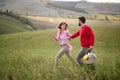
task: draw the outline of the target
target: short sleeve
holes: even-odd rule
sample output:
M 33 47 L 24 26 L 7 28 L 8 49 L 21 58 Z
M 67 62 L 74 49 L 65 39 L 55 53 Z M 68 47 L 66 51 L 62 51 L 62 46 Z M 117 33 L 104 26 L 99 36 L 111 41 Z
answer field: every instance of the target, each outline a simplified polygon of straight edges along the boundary
M 66 30 L 67 36 L 71 36 L 71 34 L 68 30 L 67 32 Z

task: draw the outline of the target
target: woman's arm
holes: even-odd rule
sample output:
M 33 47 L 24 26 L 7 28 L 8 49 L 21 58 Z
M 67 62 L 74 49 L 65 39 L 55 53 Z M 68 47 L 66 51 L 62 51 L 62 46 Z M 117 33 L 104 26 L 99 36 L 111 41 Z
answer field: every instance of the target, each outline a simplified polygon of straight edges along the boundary
M 53 33 L 50 33 L 51 36 L 57 41 L 58 41 L 56 37 Z
M 70 37 L 71 35 L 71 34 L 68 30 L 67 32 L 67 36 Z

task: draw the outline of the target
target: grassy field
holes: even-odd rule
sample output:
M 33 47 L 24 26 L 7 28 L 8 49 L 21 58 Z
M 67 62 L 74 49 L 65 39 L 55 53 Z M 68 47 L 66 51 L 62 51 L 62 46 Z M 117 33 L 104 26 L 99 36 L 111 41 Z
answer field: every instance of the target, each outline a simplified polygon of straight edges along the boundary
M 26 26 L 26 25 L 15 19 L 9 16 L 4 15 L 0 15 L 0 34 L 4 34 L 13 33 L 19 32 L 30 31 Z
M 14 34 L 0 35 L 0 80 L 119 80 L 120 78 L 120 57 L 119 59 L 120 53 L 120 28 L 114 27 L 93 27 L 93 30 L 95 34 L 95 48 L 97 56 L 96 69 L 95 71 L 88 71 L 88 73 L 86 73 L 85 69 L 77 66 L 68 60 L 67 56 L 63 56 L 60 60 L 57 71 L 55 73 L 53 72 L 54 58 L 59 49 L 59 43 L 54 41 L 50 36 L 49 33 L 51 32 L 55 33 L 57 32 L 56 30 L 58 29 L 43 30 L 28 32 L 18 33 Z M 80 49 L 79 42 L 79 38 L 77 38 L 71 41 L 71 43 L 74 48 L 72 52 L 71 52 L 74 58 L 75 58 L 77 54 Z M 69 29 L 71 33 L 73 33 L 79 28 L 71 28 Z

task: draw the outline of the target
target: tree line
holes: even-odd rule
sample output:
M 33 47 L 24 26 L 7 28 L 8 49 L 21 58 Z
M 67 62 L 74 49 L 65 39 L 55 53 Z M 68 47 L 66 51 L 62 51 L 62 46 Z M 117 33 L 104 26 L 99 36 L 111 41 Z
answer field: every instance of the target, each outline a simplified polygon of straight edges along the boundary
M 17 13 L 14 13 L 11 9 L 10 12 L 7 8 L 6 11 L 4 11 L 0 10 L 0 14 L 3 15 L 7 15 L 12 17 L 18 20 L 24 24 L 26 24 L 32 27 L 34 29 L 32 30 L 37 30 L 36 27 L 34 27 L 31 21 L 27 18 L 23 17 Z

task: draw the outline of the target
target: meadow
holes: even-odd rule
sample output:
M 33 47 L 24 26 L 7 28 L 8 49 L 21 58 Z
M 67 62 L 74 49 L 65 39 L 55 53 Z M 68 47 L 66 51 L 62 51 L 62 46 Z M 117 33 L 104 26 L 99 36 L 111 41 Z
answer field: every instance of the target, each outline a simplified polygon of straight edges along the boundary
M 119 59 L 120 53 L 120 28 L 118 27 L 93 27 L 93 30 L 95 34 L 95 44 L 94 48 L 96 52 L 97 56 L 97 62 L 95 63 L 96 69 L 95 71 L 89 70 L 86 73 L 86 69 L 76 66 L 76 64 L 72 63 L 65 55 L 61 58 L 56 72 L 53 71 L 54 61 L 55 56 L 59 49 L 59 43 L 53 40 L 50 36 L 50 32 L 52 32 L 56 34 L 57 30 L 58 29 L 41 30 L 30 32 L 32 31 L 12 34 L 8 34 L 0 35 L 0 80 L 119 80 L 120 78 L 120 57 Z M 70 41 L 74 48 L 71 52 L 74 58 L 75 58 L 81 47 L 80 48 L 79 41 L 79 37 L 75 39 Z M 72 34 L 73 33 L 80 27 L 70 27 L 69 30 Z
M 13 33 L 21 32 L 30 31 L 30 29 L 26 27 L 26 25 L 14 18 L 6 15 L 1 15 L 0 13 L 0 34 L 4 34 Z

